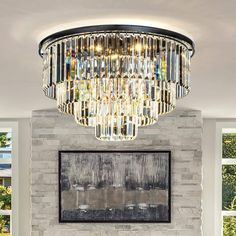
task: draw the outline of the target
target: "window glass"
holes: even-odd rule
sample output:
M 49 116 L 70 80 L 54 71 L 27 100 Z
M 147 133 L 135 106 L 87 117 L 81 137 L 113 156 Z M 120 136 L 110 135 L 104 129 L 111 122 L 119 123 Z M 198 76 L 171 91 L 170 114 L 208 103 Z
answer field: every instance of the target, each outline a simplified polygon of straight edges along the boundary
M 11 179 L 12 175 L 11 170 L 12 165 L 11 167 L 12 160 L 11 162 L 12 141 L 12 136 L 11 132 L 0 132 L 0 208 L 1 212 L 0 219 L 0 236 L 10 236 L 10 232 L 11 212 L 11 196 L 12 192 L 11 187 Z
M 0 153 L 0 158 L 3 159 L 11 158 L 11 152 L 4 152 Z
M 236 199 L 235 201 L 236 195 L 236 165 L 223 165 L 222 168 L 222 210 L 236 210 Z
M 10 215 L 0 215 L 0 223 L 1 221 L 0 228 L 0 236 L 10 236 Z
M 5 150 L 11 149 L 12 145 L 12 136 L 11 132 L 0 132 L 0 148 L 3 149 L 7 149 Z
M 223 219 L 223 228 L 224 236 L 235 236 L 236 234 L 236 216 L 225 216 Z
M 0 170 L 3 169 L 11 169 L 11 164 L 6 164 L 8 163 L 4 164 L 0 164 Z
M 236 158 L 236 133 L 224 133 L 222 139 L 223 143 L 222 144 L 222 158 Z

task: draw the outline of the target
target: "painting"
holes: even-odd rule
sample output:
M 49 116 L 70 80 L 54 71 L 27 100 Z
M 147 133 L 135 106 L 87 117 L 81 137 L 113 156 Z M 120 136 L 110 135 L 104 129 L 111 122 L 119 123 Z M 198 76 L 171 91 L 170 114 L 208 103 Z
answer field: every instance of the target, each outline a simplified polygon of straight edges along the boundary
M 169 223 L 171 218 L 170 181 L 170 151 L 59 151 L 59 222 L 142 222 Z

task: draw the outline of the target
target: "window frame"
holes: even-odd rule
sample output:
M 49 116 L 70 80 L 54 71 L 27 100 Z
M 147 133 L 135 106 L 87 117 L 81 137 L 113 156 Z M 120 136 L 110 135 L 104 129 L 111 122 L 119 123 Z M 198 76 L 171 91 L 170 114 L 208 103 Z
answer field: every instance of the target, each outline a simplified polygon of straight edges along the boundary
M 217 122 L 216 125 L 216 136 L 215 155 L 216 153 L 215 172 L 215 218 L 216 216 L 215 223 L 216 221 L 215 228 L 215 235 L 218 236 L 223 236 L 223 217 L 226 216 L 236 216 L 236 211 L 223 211 L 222 208 L 222 166 L 225 165 L 236 165 L 236 158 L 222 158 L 222 137 L 223 133 L 236 133 L 236 122 Z
M 11 221 L 10 227 L 11 235 L 12 236 L 18 236 L 19 228 L 19 218 L 18 216 L 19 212 L 18 207 L 19 209 L 19 188 L 18 184 L 19 178 L 18 173 L 19 175 L 18 166 L 18 152 L 19 154 L 18 147 L 18 122 L 16 121 L 0 121 L 0 130 L 2 131 L 7 130 L 11 130 L 12 134 L 12 151 L 11 149 L 12 157 L 12 184 L 12 208 L 10 213 L 10 211 L 5 214 L 10 215 Z

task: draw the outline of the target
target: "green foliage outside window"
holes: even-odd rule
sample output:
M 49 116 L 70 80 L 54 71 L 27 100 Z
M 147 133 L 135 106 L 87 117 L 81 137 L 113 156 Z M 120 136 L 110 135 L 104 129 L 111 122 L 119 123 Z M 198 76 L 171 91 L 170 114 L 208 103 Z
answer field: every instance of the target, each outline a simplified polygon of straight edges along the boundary
M 222 154 L 222 158 L 236 158 L 236 133 L 224 133 L 222 139 L 223 143 Z
M 9 235 L 8 232 L 9 232 L 10 222 L 10 216 L 0 215 L 0 236 L 2 235 L 4 236 Z
M 236 165 L 223 165 L 222 170 L 222 188 L 223 196 L 222 209 L 225 210 L 230 206 L 236 195 Z
M 10 210 L 11 208 L 11 194 L 12 192 L 10 187 L 8 187 L 0 186 L 0 209 L 3 210 Z M 9 232 L 10 230 L 10 216 L 8 215 L 0 215 L 0 236 L 10 236 Z M 11 139 L 8 134 L 7 132 L 0 132 L 0 148 L 4 148 L 9 147 L 11 143 Z
M 222 209 L 226 211 L 236 211 L 236 165 L 223 165 L 222 168 L 222 193 L 223 191 L 222 200 Z M 222 158 L 236 158 L 236 134 L 225 133 L 227 134 L 223 134 L 222 145 Z M 223 230 L 224 236 L 236 236 L 236 217 L 234 216 L 225 216 L 224 219 L 223 226 Z
M 8 133 L 6 132 L 1 132 L 0 135 L 0 147 L 3 148 L 10 146 L 10 144 L 11 138 L 8 137 Z
M 11 192 L 11 187 L 8 187 L 0 186 L 0 209 L 5 210 L 10 210 L 11 208 L 11 196 L 12 190 Z
M 12 192 L 10 187 L 8 187 L 0 186 L 0 209 L 3 210 L 10 210 L 11 208 L 11 196 Z M 4 215 L 0 215 L 0 236 L 3 235 L 8 235 L 3 233 L 9 232 L 10 228 L 10 216 Z
M 236 217 L 232 216 L 226 216 L 228 217 L 224 217 L 224 221 L 223 228 L 224 236 L 235 236 L 236 234 Z M 236 197 L 234 197 L 234 198 L 230 205 L 228 206 L 230 207 L 226 207 L 226 210 L 231 210 L 229 211 L 236 210 Z
M 236 217 L 230 216 L 226 216 L 228 217 L 224 217 L 224 223 L 223 228 L 224 236 L 235 236 L 236 234 Z

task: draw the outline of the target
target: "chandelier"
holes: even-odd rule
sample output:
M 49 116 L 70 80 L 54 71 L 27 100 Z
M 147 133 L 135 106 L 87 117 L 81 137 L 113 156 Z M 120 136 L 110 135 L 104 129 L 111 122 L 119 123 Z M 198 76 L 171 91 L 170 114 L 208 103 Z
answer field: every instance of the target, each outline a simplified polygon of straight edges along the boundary
M 57 100 L 57 107 L 60 112 L 73 115 L 77 123 L 81 125 L 95 128 L 95 135 L 97 139 L 107 141 L 125 141 L 135 139 L 138 133 L 138 127 L 150 125 L 158 122 L 158 116 L 172 111 L 176 106 L 176 100 L 187 95 L 190 90 L 190 59 L 194 53 L 194 45 L 191 39 L 181 34 L 172 31 L 151 27 L 127 25 L 99 25 L 66 30 L 51 35 L 42 40 L 39 45 L 39 53 L 43 59 L 43 90 L 46 96 Z

